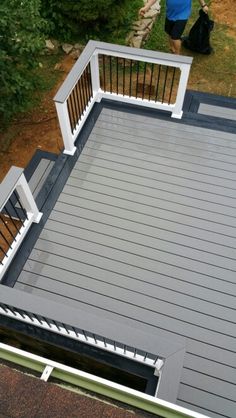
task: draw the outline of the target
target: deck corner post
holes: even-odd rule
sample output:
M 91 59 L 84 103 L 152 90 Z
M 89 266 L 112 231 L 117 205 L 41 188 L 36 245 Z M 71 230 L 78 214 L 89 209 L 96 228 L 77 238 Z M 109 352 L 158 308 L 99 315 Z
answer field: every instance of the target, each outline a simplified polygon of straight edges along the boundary
M 90 61 L 91 71 L 91 77 L 92 83 L 93 97 L 96 98 L 96 102 L 98 98 L 98 102 L 99 101 L 101 100 L 100 96 L 98 93 L 100 89 L 100 83 L 99 68 L 98 57 L 98 53 L 94 52 L 94 53 L 91 57 Z
M 41 219 L 43 214 L 40 212 L 37 206 L 29 186 L 23 173 L 22 174 L 17 182 L 16 189 L 17 191 L 24 208 L 25 208 L 26 212 L 32 214 L 32 222 L 37 223 L 39 223 Z
M 55 101 L 56 108 L 60 127 L 63 140 L 64 144 L 64 154 L 70 155 L 74 155 L 76 148 L 74 145 L 74 138 L 73 140 L 71 129 L 69 117 L 67 106 L 67 102 L 66 101 L 62 103 L 61 102 L 57 102 Z
M 187 87 L 188 80 L 191 66 L 191 64 L 182 64 L 180 68 L 181 72 L 176 101 L 172 112 L 171 117 L 175 118 L 180 119 L 182 118 L 183 110 L 182 111 L 184 99 Z

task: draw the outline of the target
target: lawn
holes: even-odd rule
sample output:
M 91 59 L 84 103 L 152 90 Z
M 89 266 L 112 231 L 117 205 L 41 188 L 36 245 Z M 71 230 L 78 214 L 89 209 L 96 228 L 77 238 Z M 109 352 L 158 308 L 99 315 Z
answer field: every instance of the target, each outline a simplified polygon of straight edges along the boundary
M 211 44 L 213 48 L 213 52 L 209 55 L 203 55 L 184 49 L 182 51 L 183 55 L 194 56 L 190 76 L 188 88 L 205 92 L 213 93 L 229 97 L 236 97 L 236 35 L 229 33 L 229 26 L 224 23 L 220 23 L 220 15 L 218 12 L 217 18 L 219 22 L 215 22 L 214 28 L 211 34 Z M 169 52 L 169 48 L 166 35 L 164 31 L 165 9 L 165 3 L 162 1 L 161 13 L 155 24 L 151 34 L 144 48 L 166 52 Z M 198 17 L 199 5 L 198 0 L 193 0 L 192 15 L 183 34 L 187 35 L 191 27 Z M 214 2 L 212 2 L 212 8 L 210 7 L 209 12 L 210 18 L 214 18 Z M 224 9 L 228 6 L 223 2 Z M 227 13 L 231 13 L 229 9 Z

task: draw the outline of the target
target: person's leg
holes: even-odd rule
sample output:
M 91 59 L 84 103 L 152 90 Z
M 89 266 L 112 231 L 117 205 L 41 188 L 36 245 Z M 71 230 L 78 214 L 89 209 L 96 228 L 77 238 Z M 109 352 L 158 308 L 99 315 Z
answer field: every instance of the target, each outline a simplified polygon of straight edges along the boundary
M 187 20 L 170 21 L 166 18 L 165 26 L 165 30 L 166 32 L 169 36 L 169 42 L 172 53 L 180 55 L 181 51 L 181 37 L 184 31 L 187 21 Z
M 167 18 L 166 17 L 165 24 L 165 32 L 168 34 L 169 38 L 169 44 L 171 52 L 174 53 L 174 48 L 172 44 L 172 40 L 171 36 L 173 25 L 174 25 L 174 21 L 171 21 Z
M 179 39 L 172 39 L 170 36 L 169 38 L 170 48 L 172 52 L 173 53 L 179 55 L 180 55 L 181 49 L 181 40 Z

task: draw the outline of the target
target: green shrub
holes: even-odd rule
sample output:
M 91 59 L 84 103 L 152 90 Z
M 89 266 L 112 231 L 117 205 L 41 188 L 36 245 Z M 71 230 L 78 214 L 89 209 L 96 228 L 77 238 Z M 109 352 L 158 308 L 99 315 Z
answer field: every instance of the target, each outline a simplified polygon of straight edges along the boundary
M 49 20 L 52 25 L 52 35 L 53 35 L 64 40 L 69 40 L 77 37 L 81 37 L 85 40 L 92 38 L 105 40 L 110 37 L 115 32 L 119 30 L 121 26 L 127 27 L 131 20 L 138 11 L 134 11 L 133 16 L 130 12 L 131 5 L 129 0 L 122 0 L 118 1 L 114 0 L 95 0 L 91 2 L 84 0 L 71 1 L 59 0 L 42 0 L 42 16 Z M 135 10 L 135 4 L 137 4 L 137 10 L 141 0 L 136 0 L 132 2 L 132 8 Z
M 40 17 L 40 0 L 1 0 L 0 7 L 0 95 L 0 120 L 5 121 L 18 111 L 24 109 L 34 89 L 37 84 L 37 80 L 34 76 L 33 70 L 38 64 L 37 57 L 44 44 L 44 39 L 42 34 L 46 29 L 46 22 Z

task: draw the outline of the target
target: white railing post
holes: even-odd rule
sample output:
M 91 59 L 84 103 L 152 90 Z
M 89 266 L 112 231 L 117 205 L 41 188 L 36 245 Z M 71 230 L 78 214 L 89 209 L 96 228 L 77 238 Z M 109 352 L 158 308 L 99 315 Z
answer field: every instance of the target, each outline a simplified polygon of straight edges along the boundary
M 101 97 L 98 93 L 100 89 L 100 80 L 99 69 L 98 54 L 96 53 L 94 53 L 91 58 L 90 62 L 91 70 L 91 77 L 92 83 L 93 97 L 97 98 L 96 99 L 96 101 L 100 101 L 101 99 Z
M 71 132 L 71 129 L 69 117 L 67 106 L 67 102 L 66 101 L 62 103 L 58 102 L 55 102 L 58 118 L 62 135 L 65 149 L 64 150 L 64 154 L 70 155 L 74 155 L 76 148 L 74 145 L 74 139 Z
M 183 109 L 183 104 L 186 91 L 187 87 L 188 80 L 191 66 L 188 64 L 183 64 L 179 67 L 181 72 L 180 77 L 177 94 L 176 101 L 171 117 L 181 119 L 183 112 L 182 107 Z
M 16 185 L 16 189 L 19 195 L 20 200 L 22 204 L 22 205 L 28 214 L 32 216 L 32 222 L 37 223 L 39 223 L 42 216 L 42 214 L 38 209 L 31 191 L 24 175 L 25 174 L 22 174 L 19 179 Z

